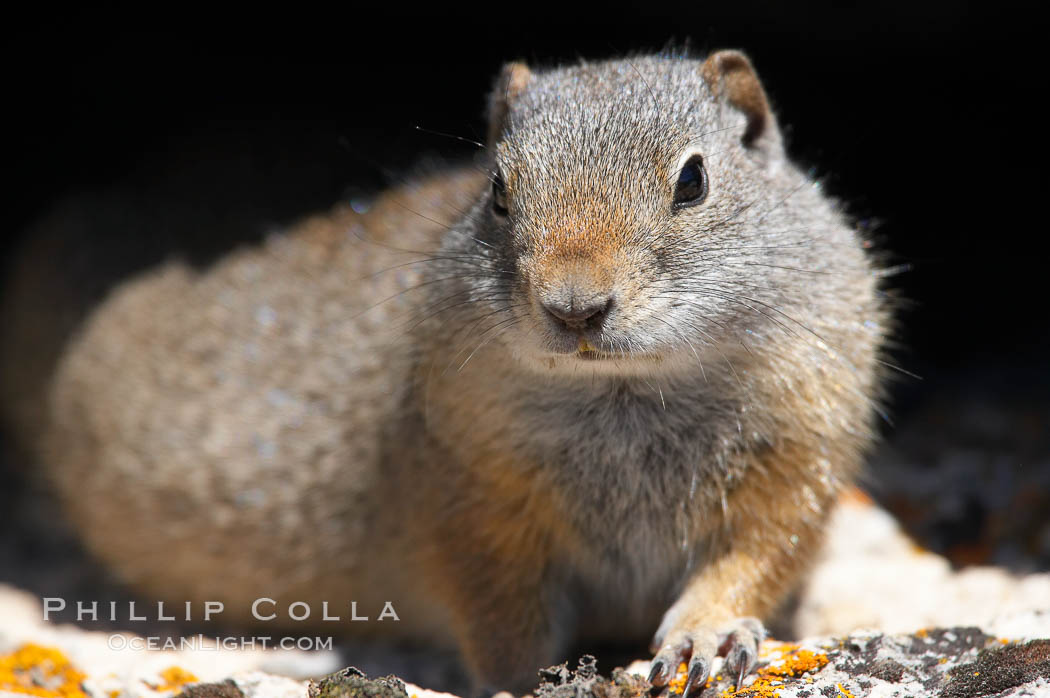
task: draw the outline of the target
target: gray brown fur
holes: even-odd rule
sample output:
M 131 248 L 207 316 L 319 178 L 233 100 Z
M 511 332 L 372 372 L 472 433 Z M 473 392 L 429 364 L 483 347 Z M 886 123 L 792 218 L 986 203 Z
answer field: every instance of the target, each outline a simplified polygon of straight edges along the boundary
M 116 288 L 92 314 L 63 354 L 49 386 L 43 420 L 21 425 L 90 547 L 131 583 L 162 598 L 222 599 L 243 611 L 259 595 L 288 600 L 357 599 L 362 608 L 393 600 L 401 622 L 367 623 L 365 629 L 457 645 L 479 686 L 531 689 L 538 668 L 560 661 L 572 639 L 651 636 L 664 665 L 690 658 L 697 683 L 719 649 L 730 653 L 731 668 L 748 669 L 761 627 L 749 619 L 770 613 L 806 567 L 834 498 L 854 478 L 869 441 L 887 311 L 877 294 L 877 275 L 851 226 L 817 186 L 787 160 L 768 102 L 745 57 L 722 51 L 703 61 L 661 57 L 589 63 L 534 74 L 518 63 L 508 66 L 493 95 L 490 161 L 505 179 L 509 216 L 495 214 L 488 180 L 469 170 L 449 172 L 387 194 L 364 216 L 340 207 L 260 246 L 242 249 L 202 274 L 172 263 Z M 585 299 L 614 298 L 601 329 L 580 339 L 552 324 L 541 304 Z M 711 193 L 699 207 L 672 210 L 677 168 L 687 148 L 703 156 Z

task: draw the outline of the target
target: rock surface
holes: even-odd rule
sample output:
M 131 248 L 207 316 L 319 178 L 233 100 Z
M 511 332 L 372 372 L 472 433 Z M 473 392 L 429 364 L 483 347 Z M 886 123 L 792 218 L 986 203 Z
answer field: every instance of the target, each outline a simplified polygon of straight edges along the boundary
M 842 501 L 834 512 L 821 558 L 803 589 L 792 624 L 795 637 L 849 633 L 858 628 L 877 628 L 888 633 L 904 633 L 927 627 L 975 626 L 1012 636 L 1002 624 L 1029 611 L 1050 612 L 1050 573 L 1015 574 L 1000 567 L 976 566 L 954 570 L 947 559 L 923 549 L 904 534 L 894 518 L 858 493 Z M 1050 637 L 1050 624 L 1042 625 L 1042 637 Z
M 942 698 L 977 698 L 985 696 L 1050 696 L 1050 640 L 1035 640 L 1018 643 L 990 636 L 975 628 L 925 630 L 911 635 L 888 635 L 859 632 L 844 638 L 828 638 L 799 645 L 771 642 L 764 643 L 758 671 L 736 689 L 729 678 L 719 674 L 720 664 L 716 662 L 709 680 L 696 698 L 829 698 L 935 696 Z M 650 694 L 650 686 L 635 672 L 648 668 L 645 662 L 613 673 L 610 680 L 596 675 L 592 658 L 583 658 L 575 673 L 563 665 L 543 672 L 544 681 L 536 692 L 537 698 L 632 698 Z M 674 696 L 686 682 L 685 664 L 667 692 Z

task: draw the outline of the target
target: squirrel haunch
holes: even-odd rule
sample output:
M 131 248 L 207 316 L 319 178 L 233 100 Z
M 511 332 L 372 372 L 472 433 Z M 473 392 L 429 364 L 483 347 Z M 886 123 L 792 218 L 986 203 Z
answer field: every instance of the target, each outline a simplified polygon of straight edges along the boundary
M 531 689 L 538 668 L 558 662 L 575 639 L 655 637 L 654 681 L 660 684 L 685 656 L 695 686 L 721 647 L 733 672 L 751 670 L 764 617 L 791 588 L 812 557 L 835 495 L 853 480 L 872 435 L 873 407 L 879 396 L 878 360 L 888 319 L 872 264 L 844 215 L 787 159 L 765 94 L 746 56 L 727 50 L 702 61 L 662 56 L 582 64 L 540 72 L 511 63 L 491 95 L 487 173 L 452 169 L 387 193 L 364 215 L 342 206 L 198 272 L 174 261 L 120 284 L 90 313 L 34 396 L 8 393 L 19 414 L 40 416 L 18 425 L 91 550 L 142 593 L 172 600 L 217 599 L 248 622 L 251 600 L 357 602 L 360 608 L 396 607 L 400 621 L 345 626 L 348 632 L 384 633 L 457 646 L 480 687 Z M 17 338 L 3 360 L 6 375 L 15 375 L 20 357 Z

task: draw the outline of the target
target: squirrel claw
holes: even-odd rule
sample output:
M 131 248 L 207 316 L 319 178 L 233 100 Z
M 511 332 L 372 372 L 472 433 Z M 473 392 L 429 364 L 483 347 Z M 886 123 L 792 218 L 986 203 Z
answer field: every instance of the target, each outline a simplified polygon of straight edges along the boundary
M 708 659 L 695 653 L 690 661 L 686 684 L 683 694 L 687 696 L 699 691 L 707 680 L 709 676 L 711 663 Z
M 744 678 L 752 672 L 757 664 L 757 660 L 759 645 L 766 634 L 765 630 L 761 622 L 753 618 L 741 618 L 736 621 L 732 630 L 727 633 L 718 653 L 725 655 L 725 667 L 730 676 L 735 676 L 734 690 L 739 691 L 742 685 Z
M 653 660 L 648 678 L 649 683 L 655 686 L 663 686 L 667 681 L 666 670 L 666 666 L 664 662 L 659 660 Z
M 718 647 L 716 632 L 705 628 L 699 628 L 691 631 L 685 630 L 673 631 L 666 636 L 664 644 L 660 647 L 653 661 L 653 666 L 672 667 L 671 673 L 684 660 L 688 660 L 688 676 L 683 695 L 694 693 L 708 678 L 709 672 Z M 670 677 L 658 676 L 656 681 L 651 681 L 655 687 L 664 685 Z
M 757 619 L 745 617 L 736 620 L 720 633 L 703 626 L 690 629 L 674 629 L 667 633 L 652 662 L 649 679 L 651 684 L 659 687 L 667 684 L 674 670 L 683 659 L 688 659 L 688 672 L 684 695 L 696 695 L 708 679 L 715 656 L 725 656 L 725 673 L 735 679 L 734 690 L 740 690 L 744 680 L 754 669 L 757 664 L 758 647 L 765 634 L 764 626 Z

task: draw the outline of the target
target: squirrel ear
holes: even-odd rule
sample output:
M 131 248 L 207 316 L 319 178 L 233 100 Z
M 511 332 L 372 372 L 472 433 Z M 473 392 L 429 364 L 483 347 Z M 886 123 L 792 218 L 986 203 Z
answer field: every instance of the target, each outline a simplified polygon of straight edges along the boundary
M 747 125 L 742 140 L 745 145 L 750 146 L 763 137 L 775 135 L 776 127 L 765 92 L 749 59 L 742 52 L 734 50 L 723 50 L 710 55 L 702 65 L 701 74 L 715 96 L 724 96 L 728 103 L 745 114 L 747 118 Z
M 507 118 L 510 108 L 514 101 L 531 81 L 533 76 L 528 66 L 521 62 L 513 62 L 504 65 L 490 98 L 489 109 L 489 123 L 488 140 L 490 144 L 494 144 L 502 133 L 506 125 Z

